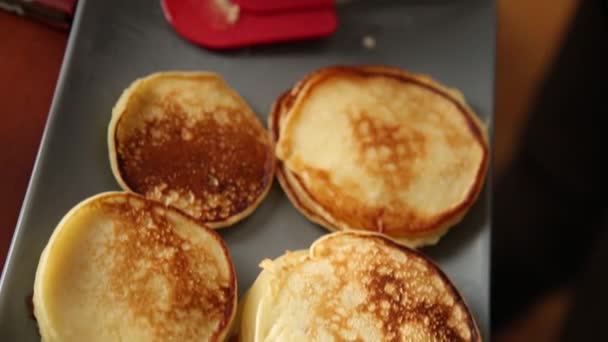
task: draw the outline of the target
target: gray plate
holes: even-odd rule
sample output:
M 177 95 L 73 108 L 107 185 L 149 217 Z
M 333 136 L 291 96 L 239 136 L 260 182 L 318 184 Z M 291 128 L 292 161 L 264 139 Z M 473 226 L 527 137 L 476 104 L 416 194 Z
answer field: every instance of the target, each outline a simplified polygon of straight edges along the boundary
M 223 53 L 213 52 L 194 46 L 177 36 L 164 20 L 158 1 L 141 0 L 81 1 L 79 6 L 47 125 L 0 285 L 0 341 L 39 341 L 35 325 L 26 306 L 26 298 L 31 292 L 38 258 L 56 224 L 69 209 L 84 198 L 103 191 L 119 189 L 111 174 L 106 143 L 106 131 L 111 109 L 123 89 L 136 78 L 160 70 L 211 70 L 222 74 L 231 86 L 246 98 L 264 121 L 272 101 L 284 90 L 310 71 L 329 64 L 366 63 L 390 64 L 429 74 L 446 84 L 461 89 L 484 122 L 492 126 L 495 30 L 495 3 L 488 0 L 439 1 L 435 0 L 355 1 L 339 8 L 340 26 L 338 32 L 328 40 L 247 49 Z M 276 183 L 262 206 L 246 221 L 222 231 L 236 264 L 240 291 L 247 289 L 258 273 L 258 263 L 262 258 L 279 256 L 287 249 L 305 248 L 325 231 L 309 222 L 293 208 Z M 486 338 L 489 331 L 489 291 L 490 223 L 489 190 L 487 185 L 477 203 L 461 225 L 455 227 L 436 247 L 424 249 L 450 276 L 469 303 Z M 374 36 L 378 45 L 372 50 L 363 49 L 361 41 L 366 33 Z

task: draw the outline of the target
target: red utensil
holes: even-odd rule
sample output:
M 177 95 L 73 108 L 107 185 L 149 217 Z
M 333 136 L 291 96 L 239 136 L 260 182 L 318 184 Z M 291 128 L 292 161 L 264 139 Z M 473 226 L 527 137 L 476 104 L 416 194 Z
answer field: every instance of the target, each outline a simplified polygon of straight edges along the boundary
M 334 7 L 334 0 L 278 0 L 234 0 L 233 2 L 239 6 L 243 11 L 258 12 L 288 11 L 325 7 Z
M 334 33 L 337 27 L 337 17 L 333 0 L 235 0 L 233 4 L 225 0 L 161 0 L 166 19 L 171 24 L 178 34 L 195 43 L 213 49 L 226 49 L 281 42 L 325 37 Z

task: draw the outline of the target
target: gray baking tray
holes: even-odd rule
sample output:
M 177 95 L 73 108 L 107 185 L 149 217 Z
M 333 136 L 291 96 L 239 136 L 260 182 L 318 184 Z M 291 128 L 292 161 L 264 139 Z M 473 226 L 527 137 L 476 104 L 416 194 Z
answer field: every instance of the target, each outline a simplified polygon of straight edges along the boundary
M 437 0 L 353 1 L 339 7 L 340 26 L 337 33 L 329 39 L 246 49 L 228 52 L 213 52 L 193 45 L 178 36 L 165 21 L 158 1 L 142 0 L 80 0 L 47 125 L 0 283 L 0 341 L 38 341 L 37 327 L 26 304 L 26 298 L 31 294 L 38 258 L 52 231 L 62 216 L 75 204 L 87 197 L 103 191 L 119 189 L 111 174 L 106 143 L 106 131 L 112 107 L 123 89 L 136 78 L 160 70 L 210 70 L 222 74 L 231 86 L 246 98 L 264 122 L 272 102 L 280 93 L 309 72 L 330 64 L 376 63 L 397 65 L 410 70 L 430 74 L 445 84 L 459 88 L 486 124 L 492 127 L 495 42 L 495 2 L 487 0 Z M 241 293 L 248 288 L 258 273 L 258 262 L 265 257 L 276 257 L 288 249 L 305 248 L 325 231 L 307 220 L 295 210 L 275 182 L 272 191 L 259 209 L 246 221 L 221 231 L 228 245 L 236 266 Z M 464 221 L 456 227 L 436 246 L 423 250 L 440 264 L 464 295 L 478 321 L 484 337 L 488 338 L 489 322 L 490 196 L 488 185 Z M 376 41 L 375 49 L 365 49 L 361 42 L 364 35 L 372 35 Z

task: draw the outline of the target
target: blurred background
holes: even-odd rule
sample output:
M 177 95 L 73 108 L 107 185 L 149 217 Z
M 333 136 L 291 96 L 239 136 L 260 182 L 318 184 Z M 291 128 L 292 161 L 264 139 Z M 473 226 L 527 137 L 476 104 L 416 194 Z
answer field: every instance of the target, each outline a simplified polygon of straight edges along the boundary
M 581 323 L 571 317 L 576 314 L 585 300 L 579 292 L 593 293 L 596 289 L 585 287 L 597 278 L 588 277 L 603 259 L 601 255 L 593 257 L 605 225 L 604 214 L 602 167 L 596 153 L 601 143 L 596 134 L 608 113 L 601 102 L 602 77 L 607 77 L 608 7 L 604 1 L 554 0 L 497 0 L 498 20 L 494 154 L 494 210 L 492 290 L 493 339 L 497 341 L 553 341 L 580 329 Z M 0 128 L 0 268 L 4 261 L 30 175 L 48 112 L 69 33 L 69 15 L 34 10 L 24 17 L 0 9 L 0 76 L 0 95 L 3 121 Z M 12 9 L 8 0 L 0 8 Z

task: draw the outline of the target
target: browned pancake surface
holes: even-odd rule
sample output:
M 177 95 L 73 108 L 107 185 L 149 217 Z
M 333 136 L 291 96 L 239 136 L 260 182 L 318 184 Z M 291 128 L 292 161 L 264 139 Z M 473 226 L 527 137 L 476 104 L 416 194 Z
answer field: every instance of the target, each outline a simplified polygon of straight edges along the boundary
M 430 93 L 440 97 L 458 109 L 468 124 L 469 132 L 483 149 L 483 156 L 477 172 L 477 177 L 470 188 L 465 200 L 458 205 L 432 217 L 420 217 L 414 211 L 385 206 L 377 208 L 359 207 L 357 198 L 334 196 L 340 189 L 333 189 L 328 175 L 319 170 L 306 171 L 318 180 L 316 192 L 307 188 L 299 175 L 286 168 L 283 162 L 279 160 L 277 174 L 281 184 L 294 204 L 310 219 L 331 229 L 354 228 L 383 232 L 396 237 L 423 236 L 446 228 L 458 221 L 475 200 L 481 188 L 487 167 L 488 151 L 485 134 L 477 120 L 460 96 L 426 78 L 406 73 L 393 68 L 363 66 L 365 67 L 331 67 L 312 74 L 278 99 L 271 113 L 269 123 L 274 139 L 278 141 L 281 130 L 281 124 L 296 101 L 303 101 L 301 93 L 305 87 L 313 88 L 315 84 L 337 75 L 348 78 L 351 73 L 352 83 L 370 77 L 383 77 L 419 87 Z M 386 182 L 386 186 L 405 188 L 417 175 L 410 172 L 410 163 L 421 158 L 425 158 L 427 136 L 414 130 L 399 133 L 402 124 L 390 125 L 378 125 L 367 112 L 353 113 L 349 115 L 357 143 L 357 155 L 361 158 L 384 149 L 390 153 L 376 157 L 376 162 L 361 160 L 359 165 L 364 165 L 369 174 L 376 174 Z M 448 127 L 449 122 L 443 121 L 436 123 L 445 127 L 447 143 L 453 148 L 460 148 L 472 143 L 452 128 Z M 399 94 L 375 94 L 388 102 Z M 429 108 L 429 103 L 414 103 L 413 107 Z M 445 170 L 456 173 L 460 172 L 458 168 Z M 352 187 L 357 188 L 357 184 L 353 182 Z M 319 205 L 324 213 L 319 212 Z
M 214 227 L 256 206 L 267 191 L 272 181 L 274 169 L 274 159 L 271 140 L 251 110 L 242 107 L 213 105 L 208 107 L 205 102 L 213 99 L 197 98 L 183 98 L 178 91 L 165 93 L 162 97 L 139 100 L 154 102 L 142 105 L 160 109 L 161 115 L 144 116 L 144 121 L 135 131 L 132 124 L 122 124 L 130 119 L 121 117 L 117 123 L 115 139 L 117 164 L 123 180 L 131 190 L 177 207 L 193 217 Z M 189 112 L 193 109 L 184 109 L 184 105 L 201 108 L 195 119 Z
M 136 198 L 128 202 L 117 202 L 110 199 L 99 204 L 114 218 L 114 234 L 118 239 L 110 240 L 105 249 L 112 254 L 114 262 L 109 270 L 108 295 L 123 297 L 111 299 L 119 302 L 125 300 L 132 314 L 147 323 L 153 330 L 158 341 L 171 339 L 192 340 L 209 333 L 208 322 L 216 322 L 209 340 L 217 340 L 227 327 L 234 309 L 236 285 L 234 269 L 226 280 L 218 271 L 226 268 L 226 265 L 218 263 L 217 256 L 209 254 L 205 248 L 192 248 L 189 242 L 175 232 L 174 224 L 168 219 L 166 209 L 161 205 Z M 153 285 L 156 279 L 162 279 L 164 287 L 171 289 L 166 299 L 158 298 L 159 292 Z M 224 247 L 224 260 L 229 260 L 228 250 Z M 220 238 L 216 236 L 217 243 L 224 245 Z M 165 305 L 158 305 L 161 300 Z
M 326 235 L 313 243 L 309 250 L 289 252 L 274 260 L 264 260 L 261 264 L 263 270 L 245 297 L 242 312 L 241 332 L 246 340 L 267 341 L 439 341 L 480 341 L 480 334 L 473 316 L 463 298 L 440 268 L 421 253 L 400 245 L 381 234 L 350 230 Z
M 225 244 L 218 234 L 179 210 L 129 192 L 107 192 L 84 200 L 67 213 L 56 228 L 40 258 L 34 286 L 34 311 L 43 341 L 220 341 L 225 338 L 236 311 L 237 284 L 234 267 Z
M 372 235 L 361 235 L 349 233 L 342 236 L 331 236 L 316 247 L 317 256 L 329 259 L 336 270 L 338 293 L 342 293 L 353 283 L 363 284 L 366 300 L 351 313 L 341 311 L 340 297 L 328 292 L 326 299 L 320 301 L 323 305 L 318 315 L 328 321 L 336 322 L 335 338 L 339 339 L 344 338 L 343 332 L 350 330 L 347 321 L 353 315 L 368 314 L 383 322 L 379 327 L 385 341 L 421 341 L 431 339 L 435 341 L 476 341 L 480 339 L 478 329 L 464 301 L 452 283 L 440 269 L 420 253 L 401 246 L 383 237 Z M 331 246 L 332 241 L 336 241 L 335 245 Z

